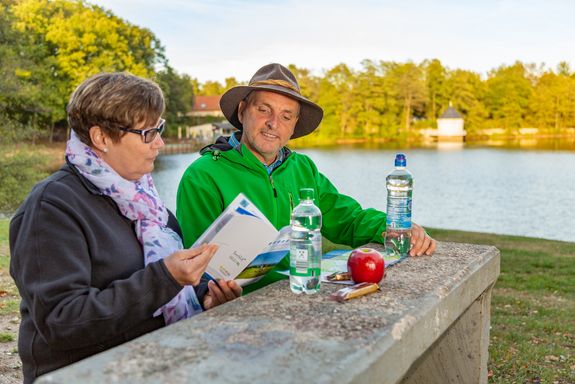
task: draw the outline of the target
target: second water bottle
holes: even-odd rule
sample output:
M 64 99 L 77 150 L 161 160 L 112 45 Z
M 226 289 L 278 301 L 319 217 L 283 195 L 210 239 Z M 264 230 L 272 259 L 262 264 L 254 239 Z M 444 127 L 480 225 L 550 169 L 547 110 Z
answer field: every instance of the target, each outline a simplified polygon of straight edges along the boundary
M 299 193 L 300 202 L 293 210 L 291 218 L 290 253 L 290 287 L 293 292 L 298 294 L 302 293 L 311 294 L 318 292 L 320 288 L 322 237 L 321 234 L 322 217 L 320 209 L 314 203 L 314 190 L 310 188 L 302 188 Z
M 395 169 L 386 177 L 387 201 L 387 213 L 385 243 L 386 254 L 406 258 L 410 250 L 410 245 L 412 222 L 412 203 L 413 181 L 412 175 L 406 168 L 406 156 L 400 153 L 396 155 L 395 162 Z

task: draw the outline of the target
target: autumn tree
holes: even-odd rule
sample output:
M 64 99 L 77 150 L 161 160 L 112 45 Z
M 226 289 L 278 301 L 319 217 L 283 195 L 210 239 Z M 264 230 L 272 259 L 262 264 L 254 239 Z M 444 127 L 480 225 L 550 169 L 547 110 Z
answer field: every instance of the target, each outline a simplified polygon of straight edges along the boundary
M 482 127 L 488 114 L 483 101 L 485 90 L 485 85 L 478 74 L 474 72 L 458 69 L 448 73 L 448 76 L 445 82 L 445 95 L 449 95 L 449 100 L 456 109 L 464 115 L 465 119 L 465 129 L 471 133 L 476 131 Z M 442 110 L 446 109 L 448 105 L 444 105 Z
M 41 125 L 49 125 L 53 120 L 63 116 L 63 111 L 59 110 L 60 104 L 57 92 L 59 83 L 51 75 L 50 67 L 54 65 L 54 61 L 46 55 L 45 47 L 30 43 L 26 36 L 14 28 L 15 19 L 11 8 L 17 3 L 12 0 L 0 0 L 0 120 L 3 124 L 3 133 L 0 139 L 0 143 L 8 143 L 28 139 L 34 140 L 35 136 L 39 133 L 37 127 Z
M 200 88 L 199 95 L 208 96 L 217 96 L 222 95 L 225 91 L 226 89 L 224 85 L 217 81 L 213 81 L 209 80 L 202 84 Z
M 393 87 L 395 88 L 398 100 L 402 105 L 402 113 L 403 127 L 406 134 L 410 135 L 411 122 L 415 112 L 419 116 L 423 115 L 425 109 L 426 95 L 426 91 L 423 71 L 421 67 L 411 62 L 405 63 L 393 63 L 389 65 L 389 74 Z
M 143 77 L 152 77 L 157 66 L 162 66 L 166 63 L 160 43 L 150 30 L 132 25 L 100 7 L 81 1 L 57 0 L 22 0 L 10 2 L 11 28 L 19 37 L 18 53 L 27 58 L 26 62 L 20 61 L 18 69 L 15 73 L 20 77 L 22 83 L 39 84 L 42 89 L 36 94 L 26 99 L 35 106 L 26 116 L 53 131 L 54 124 L 65 119 L 65 107 L 68 97 L 76 86 L 91 75 L 105 71 L 127 71 Z
M 16 27 L 27 34 L 35 42 L 46 46 L 49 54 L 55 58 L 55 74 L 67 77 L 70 81 L 69 89 L 74 87 L 91 75 L 104 71 L 127 71 L 138 76 L 149 77 L 154 73 L 154 66 L 165 62 L 163 49 L 159 41 L 150 30 L 133 25 L 102 8 L 82 1 L 56 0 L 21 0 L 12 8 L 16 19 Z
M 231 88 L 243 84 L 237 81 L 235 77 L 229 77 L 224 79 L 224 88 L 223 92 L 224 92 Z
M 571 77 L 567 66 L 563 66 L 558 68 L 557 74 L 552 71 L 545 72 L 539 79 L 535 87 L 530 107 L 532 112 L 534 125 L 543 128 L 549 128 L 557 132 L 561 129 L 570 125 L 575 127 L 575 78 Z
M 423 68 L 425 75 L 425 80 L 427 91 L 427 100 L 426 115 L 429 120 L 434 121 L 436 120 L 441 110 L 442 110 L 448 105 L 451 98 L 449 94 L 448 95 L 447 82 L 448 70 L 443 66 L 439 60 L 435 59 L 423 62 Z
M 490 72 L 486 85 L 485 103 L 491 118 L 494 122 L 502 125 L 502 127 L 509 131 L 521 127 L 525 120 L 528 110 L 532 93 L 532 85 L 528 77 L 528 73 L 525 67 L 521 62 L 518 62 L 510 66 L 502 66 Z
M 353 80 L 354 74 L 346 64 L 339 64 L 325 73 L 320 82 L 319 87 L 319 92 L 318 103 L 324 110 L 324 119 L 321 129 L 321 134 L 326 136 L 328 135 L 334 138 L 343 138 L 351 135 L 353 129 L 354 123 L 350 108 L 353 98 Z
M 319 96 L 320 78 L 311 74 L 310 70 L 304 68 L 300 68 L 293 64 L 289 64 L 288 68 L 294 75 L 297 79 L 300 87 L 300 90 L 303 96 L 313 101 L 317 101 Z
M 162 89 L 166 103 L 165 117 L 168 129 L 168 134 L 172 135 L 176 132 L 175 128 L 189 125 L 190 120 L 186 113 L 191 110 L 194 100 L 194 91 L 192 81 L 188 74 L 181 75 L 168 65 L 166 68 L 158 72 L 156 76 L 156 80 Z

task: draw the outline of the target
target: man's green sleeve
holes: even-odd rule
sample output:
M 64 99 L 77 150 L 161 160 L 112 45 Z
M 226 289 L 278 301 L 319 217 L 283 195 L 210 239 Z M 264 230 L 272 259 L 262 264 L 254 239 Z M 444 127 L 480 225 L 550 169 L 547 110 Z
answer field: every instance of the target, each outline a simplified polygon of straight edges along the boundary
M 224 210 L 222 199 L 212 179 L 208 177 L 197 169 L 201 167 L 191 166 L 185 172 L 180 182 L 177 193 L 177 205 L 176 214 L 183 233 L 184 246 L 188 249 L 196 240 L 209 226 L 218 216 Z
M 318 172 L 317 177 L 317 187 L 319 194 L 319 204 L 323 218 L 322 234 L 328 239 L 333 242 L 350 246 L 354 248 L 370 242 L 376 242 L 383 243 L 385 239 L 381 236 L 386 227 L 386 214 L 373 208 L 363 209 L 358 202 L 349 196 L 339 193 L 333 184 L 322 174 Z

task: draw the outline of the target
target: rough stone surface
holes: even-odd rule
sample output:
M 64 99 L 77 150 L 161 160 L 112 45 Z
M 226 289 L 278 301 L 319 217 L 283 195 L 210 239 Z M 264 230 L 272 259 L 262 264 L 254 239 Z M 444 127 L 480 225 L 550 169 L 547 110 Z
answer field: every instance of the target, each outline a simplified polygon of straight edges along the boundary
M 435 256 L 412 257 L 388 269 L 380 291 L 342 304 L 328 299 L 329 295 L 342 287 L 334 284 L 323 284 L 319 294 L 309 296 L 292 294 L 286 281 L 282 281 L 190 319 L 160 330 L 40 378 L 37 383 L 98 382 L 160 382 L 183 383 L 201 382 L 226 383 L 361 382 L 368 372 L 377 366 L 378 377 L 390 383 L 399 380 L 411 366 L 480 295 L 494 283 L 499 273 L 499 252 L 495 247 L 452 243 L 439 243 Z

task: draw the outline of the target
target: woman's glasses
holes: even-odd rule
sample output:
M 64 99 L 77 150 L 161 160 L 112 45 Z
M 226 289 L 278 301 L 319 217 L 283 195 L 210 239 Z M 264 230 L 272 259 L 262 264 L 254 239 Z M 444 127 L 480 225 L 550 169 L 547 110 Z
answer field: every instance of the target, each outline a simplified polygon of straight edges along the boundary
M 160 123 L 157 127 L 144 130 L 133 129 L 120 127 L 119 129 L 122 131 L 133 133 L 141 135 L 142 139 L 144 143 L 151 143 L 155 139 L 158 134 L 161 135 L 165 129 L 165 125 L 166 121 L 164 119 L 160 119 Z

